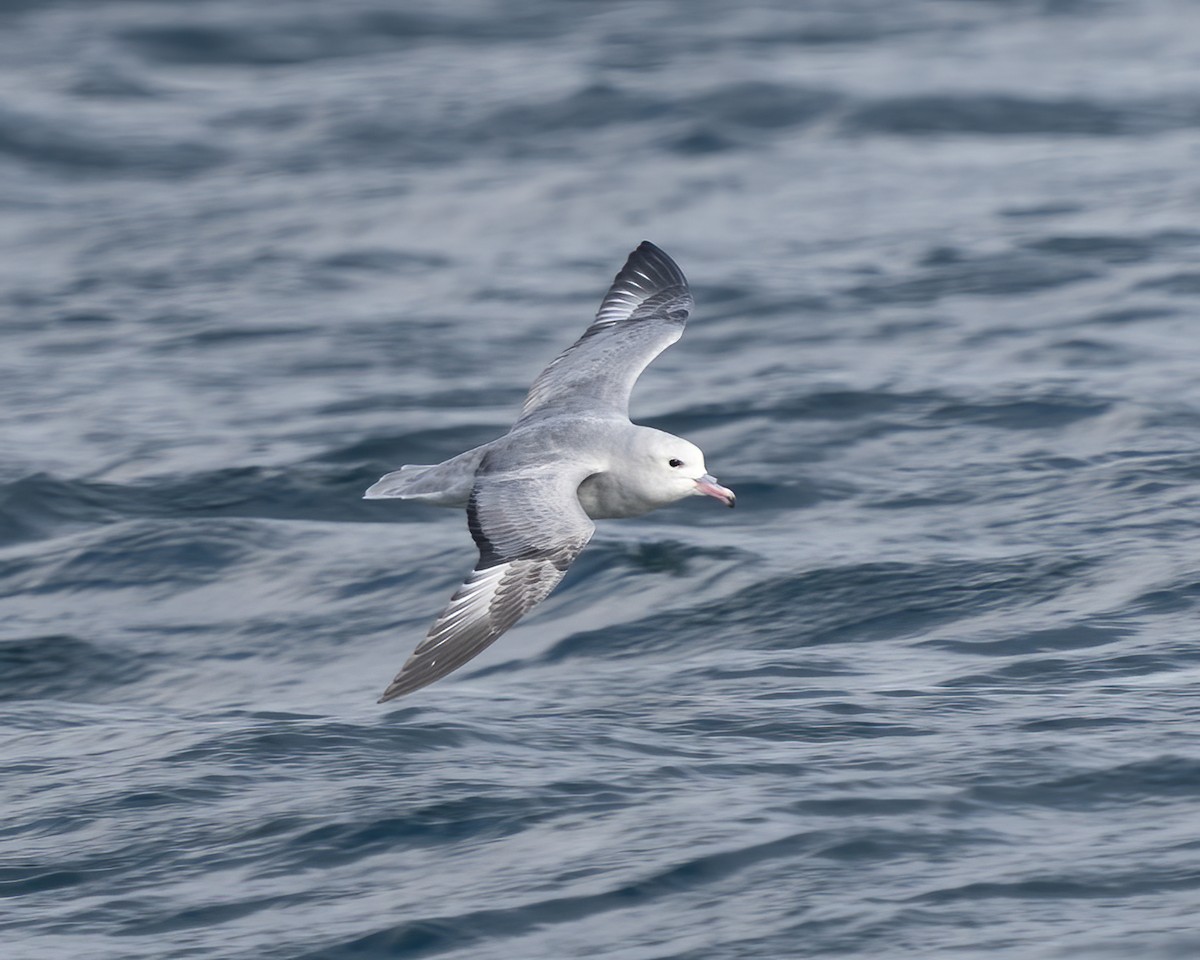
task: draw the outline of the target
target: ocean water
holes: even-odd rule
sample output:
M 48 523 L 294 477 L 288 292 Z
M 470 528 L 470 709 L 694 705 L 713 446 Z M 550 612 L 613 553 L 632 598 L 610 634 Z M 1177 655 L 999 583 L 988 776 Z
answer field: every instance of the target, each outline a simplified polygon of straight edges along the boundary
M 367 960 L 381 958 L 674 960 L 1190 958 L 1200 955 L 1200 318 L 1200 5 L 1184 0 L 653 2 L 22 2 L 0 4 L 0 939 L 12 960 Z M 359 497 L 369 483 L 404 462 L 434 462 L 505 432 L 536 372 L 583 329 L 628 251 L 646 237 L 670 251 L 692 280 L 697 306 L 685 337 L 649 368 L 634 398 L 635 419 L 691 438 L 739 498 L 736 512 L 696 498 L 638 520 L 605 522 L 558 592 L 475 662 L 428 689 L 384 707 L 374 701 L 475 559 L 462 514 Z

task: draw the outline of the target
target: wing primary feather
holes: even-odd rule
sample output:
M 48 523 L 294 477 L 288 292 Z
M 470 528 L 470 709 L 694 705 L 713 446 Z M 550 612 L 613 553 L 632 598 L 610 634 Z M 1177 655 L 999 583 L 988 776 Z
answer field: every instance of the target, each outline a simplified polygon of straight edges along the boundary
M 630 255 L 622 269 L 618 272 L 600 306 L 594 322 L 583 336 L 593 335 L 603 328 L 629 318 L 647 300 L 660 293 L 676 292 L 690 304 L 691 300 L 687 280 L 678 265 L 658 247 L 649 241 L 643 241 Z M 639 282 L 638 278 L 644 280 L 645 284 Z

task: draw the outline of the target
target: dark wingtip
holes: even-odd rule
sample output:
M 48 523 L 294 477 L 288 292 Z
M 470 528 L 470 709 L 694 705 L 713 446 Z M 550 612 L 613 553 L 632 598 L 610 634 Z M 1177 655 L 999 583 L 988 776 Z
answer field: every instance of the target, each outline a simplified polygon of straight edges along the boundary
M 628 256 L 625 263 L 614 279 L 597 313 L 597 321 L 601 327 L 639 316 L 638 311 L 648 311 L 647 315 L 653 315 L 658 309 L 682 323 L 686 320 L 692 301 L 686 277 L 671 257 L 650 241 L 644 240 Z
M 375 703 L 382 704 L 391 701 L 409 691 L 402 688 L 394 681 L 392 682 Z
M 676 262 L 658 246 L 649 240 L 643 240 L 629 255 L 623 267 L 616 277 L 618 281 L 635 271 L 649 276 L 660 290 L 678 286 L 686 289 L 688 285 L 686 278 Z

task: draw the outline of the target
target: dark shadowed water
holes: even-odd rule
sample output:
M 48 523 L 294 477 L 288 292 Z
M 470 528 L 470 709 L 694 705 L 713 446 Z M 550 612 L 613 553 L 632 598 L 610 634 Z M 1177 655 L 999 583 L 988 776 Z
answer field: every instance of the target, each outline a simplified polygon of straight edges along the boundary
M 1188 958 L 1200 955 L 1200 445 L 1200 5 L 1193 2 L 838 0 L 799 4 L 700 2 L 22 2 L 0 5 L 0 937 L 13 960 L 369 960 L 373 958 L 700 960 L 799 958 Z M 373 703 L 475 558 L 461 514 L 359 496 L 384 471 L 447 457 L 507 430 L 529 382 L 586 324 L 626 253 L 645 237 L 668 249 L 692 279 L 698 305 L 686 337 L 651 368 L 635 396 L 634 418 L 695 440 L 740 507 L 693 499 L 639 521 L 607 522 L 551 600 L 469 667 L 394 706 Z

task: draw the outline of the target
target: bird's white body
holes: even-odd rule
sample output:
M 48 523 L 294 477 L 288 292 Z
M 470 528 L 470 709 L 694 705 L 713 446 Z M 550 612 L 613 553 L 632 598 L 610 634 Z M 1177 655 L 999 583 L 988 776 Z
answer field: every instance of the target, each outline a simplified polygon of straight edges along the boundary
M 571 464 L 591 469 L 577 487 L 577 496 L 587 516 L 592 520 L 636 517 L 699 492 L 695 481 L 706 474 L 703 453 L 690 442 L 657 430 L 627 422 L 600 421 L 590 424 L 573 421 L 566 425 L 576 445 L 570 451 Z M 479 465 L 492 449 L 534 443 L 540 451 L 546 451 L 547 429 L 553 424 L 542 424 L 540 429 L 511 433 L 436 465 L 408 465 L 382 478 L 366 492 L 365 499 L 412 499 L 431 505 L 459 508 L 467 507 Z M 663 467 L 675 459 L 683 465 L 677 468 Z M 597 451 L 588 457 L 587 450 Z

